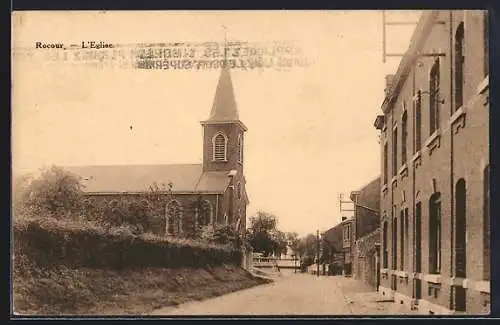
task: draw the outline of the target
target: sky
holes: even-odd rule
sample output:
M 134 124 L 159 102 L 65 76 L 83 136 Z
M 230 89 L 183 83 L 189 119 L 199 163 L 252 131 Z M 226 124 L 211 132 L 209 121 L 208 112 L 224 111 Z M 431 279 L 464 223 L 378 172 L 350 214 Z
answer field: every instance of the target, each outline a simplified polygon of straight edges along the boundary
M 347 197 L 350 191 L 357 190 L 380 175 L 380 150 L 377 131 L 373 125 L 384 97 L 385 75 L 395 73 L 400 57 L 382 62 L 382 15 L 380 11 L 282 11 L 180 12 L 33 12 L 13 13 L 12 169 L 14 174 L 34 170 L 45 165 L 200 163 L 202 158 L 202 129 L 199 121 L 206 119 L 210 111 L 220 71 L 216 69 L 194 70 L 141 70 L 128 67 L 117 68 L 111 59 L 103 60 L 110 65 L 97 65 L 50 59 L 51 50 L 34 49 L 36 42 L 74 44 L 89 41 L 124 44 L 176 42 L 239 41 L 267 44 L 277 41 L 293 41 L 311 64 L 286 70 L 272 68 L 247 70 L 235 69 L 231 72 L 240 118 L 247 126 L 244 169 L 250 203 L 247 210 L 248 218 L 260 209 L 278 216 L 278 229 L 285 231 L 295 231 L 302 235 L 331 228 L 342 219 L 338 199 L 340 192 Z M 387 52 L 401 53 L 407 49 L 414 25 L 387 28 Z M 387 21 L 416 21 L 420 12 L 401 11 L 387 13 Z

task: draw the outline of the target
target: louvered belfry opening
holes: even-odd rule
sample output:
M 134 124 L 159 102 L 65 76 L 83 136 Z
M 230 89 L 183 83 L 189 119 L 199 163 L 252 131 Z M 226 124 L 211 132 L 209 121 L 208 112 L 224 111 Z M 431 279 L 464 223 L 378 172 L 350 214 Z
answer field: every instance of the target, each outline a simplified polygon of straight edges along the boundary
M 214 160 L 219 161 L 224 161 L 226 158 L 226 143 L 224 135 L 223 135 L 219 133 L 215 136 L 214 143 Z

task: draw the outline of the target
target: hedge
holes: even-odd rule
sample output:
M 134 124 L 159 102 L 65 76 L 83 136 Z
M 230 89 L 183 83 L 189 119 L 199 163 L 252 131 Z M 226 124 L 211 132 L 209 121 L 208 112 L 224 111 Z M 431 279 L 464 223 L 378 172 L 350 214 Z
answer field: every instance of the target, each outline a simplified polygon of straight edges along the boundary
M 174 238 L 166 238 L 148 234 L 137 236 L 124 229 L 117 228 L 112 231 L 107 231 L 89 222 L 73 222 L 50 219 L 25 219 L 14 223 L 14 253 L 25 255 L 30 261 L 40 265 L 49 265 L 62 264 L 71 267 L 82 267 L 115 269 L 153 267 L 175 268 L 190 267 L 194 268 L 227 264 L 239 265 L 241 258 L 241 253 L 228 247 Z

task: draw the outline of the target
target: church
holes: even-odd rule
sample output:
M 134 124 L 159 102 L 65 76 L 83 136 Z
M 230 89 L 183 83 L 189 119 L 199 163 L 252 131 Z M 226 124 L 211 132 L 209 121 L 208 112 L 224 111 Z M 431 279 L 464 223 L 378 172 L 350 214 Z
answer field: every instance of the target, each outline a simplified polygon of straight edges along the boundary
M 164 205 L 165 233 L 169 235 L 190 237 L 200 227 L 217 224 L 227 224 L 240 233 L 246 229 L 246 209 L 249 202 L 245 187 L 246 181 L 244 175 L 244 137 L 247 127 L 240 121 L 229 67 L 224 66 L 221 71 L 209 118 L 200 122 L 203 129 L 203 158 L 201 164 L 132 165 L 73 166 L 65 168 L 83 178 L 86 196 L 100 205 L 115 203 L 126 196 L 139 198 L 150 191 L 151 184 L 171 184 L 171 190 L 163 192 L 161 205 Z

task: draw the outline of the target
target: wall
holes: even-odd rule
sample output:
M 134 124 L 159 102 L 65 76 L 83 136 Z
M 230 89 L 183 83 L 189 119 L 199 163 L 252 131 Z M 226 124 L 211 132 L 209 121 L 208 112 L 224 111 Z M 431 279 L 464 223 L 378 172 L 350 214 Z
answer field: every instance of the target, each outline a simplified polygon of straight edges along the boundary
M 380 197 L 381 181 L 379 177 L 365 186 L 361 189 L 357 198 L 357 204 L 364 206 L 365 207 L 358 206 L 355 207 L 355 218 L 356 222 L 355 235 L 355 239 L 361 238 L 379 228 L 380 224 Z M 367 207 L 376 211 L 376 212 L 363 208 Z
M 353 251 L 354 278 L 363 282 L 375 289 L 376 287 L 376 281 L 377 269 L 376 265 L 377 259 L 376 257 L 377 253 L 377 247 L 380 243 L 380 229 L 377 229 L 369 234 L 364 236 L 356 241 Z
M 449 299 L 455 287 L 464 287 L 467 293 L 467 313 L 480 312 L 487 296 L 476 289 L 485 285 L 475 274 L 482 274 L 483 254 L 477 254 L 483 250 L 483 207 L 482 172 L 488 161 L 488 118 L 487 91 L 480 95 L 478 88 L 485 78 L 483 71 L 483 13 L 479 11 L 438 11 L 430 33 L 420 36 L 425 39 L 421 53 L 440 53 L 440 77 L 439 95 L 442 102 L 439 106 L 439 130 L 431 135 L 429 108 L 429 73 L 436 57 L 428 56 L 419 57 L 410 67 L 393 104 L 385 115 L 385 126 L 381 135 L 381 146 L 382 158 L 384 143 L 388 144 L 389 151 L 388 168 L 389 175 L 387 184 L 382 184 L 381 199 L 382 222 L 388 221 L 388 235 L 389 269 L 381 284 L 384 288 L 391 288 L 391 277 L 397 277 L 396 298 L 411 306 L 411 298 L 415 296 L 414 279 L 422 282 L 420 306 L 423 312 L 448 313 L 454 307 L 455 299 Z M 456 278 L 453 265 L 455 257 L 454 245 L 455 227 L 454 221 L 455 211 L 454 187 L 459 178 L 465 178 L 467 186 L 467 280 Z M 441 198 L 441 269 L 439 275 L 431 275 L 429 267 L 429 198 L 438 191 Z M 464 107 L 456 111 L 454 105 L 454 81 L 455 75 L 454 40 L 452 36 L 462 21 L 465 27 L 465 63 Z M 415 146 L 415 95 L 418 90 L 422 90 L 421 103 L 421 131 L 422 139 L 420 148 Z M 416 225 L 421 227 L 422 267 L 420 272 L 415 272 L 415 253 L 414 233 Z M 408 135 L 406 164 L 402 163 L 401 125 L 403 113 L 406 109 L 408 119 Z M 408 232 L 405 236 L 405 251 L 401 253 L 401 210 L 408 209 Z M 394 126 L 398 129 L 397 172 L 392 178 L 392 147 Z M 392 250 L 391 238 L 392 231 L 396 231 L 398 247 L 396 266 L 391 263 Z M 415 205 L 421 202 L 422 212 L 420 225 L 415 224 Z M 393 216 L 398 218 L 398 229 L 392 229 Z M 401 257 L 405 257 L 404 264 L 401 268 Z
M 182 195 L 178 194 L 173 194 L 172 198 L 180 202 L 182 209 L 182 227 L 184 235 L 189 236 L 194 236 L 195 202 L 205 200 L 209 201 L 213 208 L 214 222 L 217 222 L 215 218 L 217 207 L 217 195 L 213 194 L 202 194 L 198 195 L 190 194 L 186 194 Z M 119 202 L 123 200 L 127 201 L 134 200 L 141 200 L 147 198 L 147 194 L 119 194 L 113 195 L 109 194 L 105 195 L 91 194 L 87 196 L 92 199 L 96 207 L 103 207 L 108 206 L 111 201 L 116 200 Z M 171 199 L 171 197 L 166 194 L 162 194 L 160 197 L 160 205 L 165 207 Z M 163 218 L 162 226 L 159 227 L 156 232 L 159 234 L 165 234 L 165 223 Z M 161 217 L 165 218 L 165 213 L 163 213 Z
M 245 147 L 244 137 L 244 133 L 241 127 L 236 123 L 229 123 L 225 124 L 207 124 L 203 125 L 204 138 L 203 149 L 203 171 L 228 171 L 235 169 L 242 173 L 243 171 L 243 164 L 237 161 L 239 157 L 238 152 L 238 135 L 243 136 L 243 152 Z M 224 132 L 228 140 L 227 145 L 226 162 L 217 161 L 217 162 L 212 161 L 213 157 L 213 147 L 212 138 L 220 131 Z M 245 159 L 244 154 L 242 159 Z

